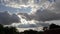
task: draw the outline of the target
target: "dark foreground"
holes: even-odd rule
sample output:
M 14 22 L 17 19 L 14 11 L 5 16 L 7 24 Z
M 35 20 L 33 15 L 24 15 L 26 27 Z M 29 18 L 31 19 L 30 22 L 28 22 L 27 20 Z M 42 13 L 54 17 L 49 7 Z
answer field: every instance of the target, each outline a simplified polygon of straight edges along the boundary
M 16 28 L 14 27 L 2 27 L 4 26 L 0 24 L 0 34 L 60 34 L 60 26 L 55 24 L 51 24 L 48 29 L 48 27 L 43 27 L 43 30 L 45 31 L 40 31 L 30 30 L 26 30 L 23 32 L 18 32 Z

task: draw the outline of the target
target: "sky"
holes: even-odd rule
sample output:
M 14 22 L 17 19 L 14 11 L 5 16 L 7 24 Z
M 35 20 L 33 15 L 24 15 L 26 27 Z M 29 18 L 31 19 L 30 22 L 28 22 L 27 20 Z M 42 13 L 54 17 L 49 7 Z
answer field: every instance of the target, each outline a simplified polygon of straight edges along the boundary
M 25 28 L 32 27 L 38 27 L 43 26 L 41 27 L 46 26 L 47 26 L 52 23 L 54 23 L 60 25 L 59 21 L 60 23 L 60 0 L 0 0 L 0 24 L 6 25 L 10 25 L 21 28 L 24 27 L 24 28 L 27 27 Z

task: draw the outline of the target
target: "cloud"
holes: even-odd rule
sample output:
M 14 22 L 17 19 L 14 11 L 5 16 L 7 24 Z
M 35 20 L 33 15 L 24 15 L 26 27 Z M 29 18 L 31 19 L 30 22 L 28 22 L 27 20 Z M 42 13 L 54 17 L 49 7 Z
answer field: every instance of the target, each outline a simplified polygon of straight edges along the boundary
M 35 3 L 35 4 L 34 3 L 36 0 L 34 2 L 31 3 L 35 5 L 32 5 L 33 7 L 32 7 L 32 10 L 30 14 L 24 14 L 23 13 L 19 15 L 23 15 L 22 17 L 27 20 L 50 21 L 50 20 L 60 20 L 59 16 L 60 17 L 59 15 L 60 15 L 60 10 L 59 10 L 60 2 L 59 2 L 60 0 L 49 0 L 47 1 L 47 0 L 41 0 L 41 2 L 40 2 L 39 5 Z M 40 4 L 41 3 L 41 4 Z
M 43 21 L 43 22 L 55 20 L 60 20 L 60 9 L 59 11 L 60 4 L 60 0 L 55 0 L 57 1 L 51 0 L 49 1 L 45 0 L 41 0 L 41 2 L 35 3 L 34 3 L 36 0 L 34 2 L 32 1 L 30 6 L 32 7 L 32 11 L 31 12 L 27 14 L 28 13 L 18 13 L 21 17 L 27 21 L 29 21 L 34 20 L 39 22 L 37 23 L 41 23 L 40 25 L 44 26 L 48 26 L 45 22 L 44 24 L 40 22 L 38 21 Z M 35 21 L 34 23 L 36 23 Z
M 0 24 L 6 25 L 14 23 L 16 23 L 20 22 L 20 21 L 19 17 L 15 14 L 10 14 L 6 11 L 4 12 L 0 12 Z
M 48 27 L 49 25 L 49 23 L 38 23 L 36 24 L 21 24 L 16 27 L 21 28 L 29 28 L 40 27 L 45 27 L 43 26 Z
M 51 21 L 51 20 L 60 20 L 60 0 L 57 0 L 55 2 L 51 0 L 49 2 L 48 0 L 6 0 L 6 1 L 4 0 L 4 2 L 1 3 L 6 6 L 13 7 L 13 8 L 31 7 L 32 8 L 32 11 L 28 14 L 27 13 L 19 13 L 19 14 L 22 18 L 25 19 L 26 21 L 36 20 L 36 21 Z M 3 0 L 2 0 L 3 1 Z
M 46 10 L 46 9 L 42 11 L 39 9 L 37 11 L 32 14 L 23 13 L 19 13 L 19 15 L 23 15 L 21 17 L 24 19 L 28 20 L 32 20 L 43 21 L 47 21 L 56 20 L 60 20 L 60 15 L 59 17 L 60 14 L 59 13 L 55 13 L 49 10 Z
M 54 9 L 53 12 L 60 13 L 60 0 L 56 0 L 55 4 L 53 5 Z
M 18 13 L 18 15 L 22 17 L 22 18 L 27 20 L 31 20 L 31 16 L 29 14 L 25 13 Z
M 29 27 L 31 26 L 32 27 L 35 26 L 34 27 L 44 26 L 43 27 L 45 26 L 46 27 L 50 24 L 48 23 L 44 23 L 44 22 L 48 21 L 59 20 L 60 20 L 60 13 L 57 13 L 50 10 L 44 9 L 46 10 L 41 11 L 41 9 L 38 9 L 37 11 L 30 14 L 24 13 L 18 13 L 18 15 L 20 15 L 24 20 L 25 18 L 26 22 L 30 23 L 35 23 L 37 25 L 31 25 L 33 26 L 30 25 L 28 27 L 26 23 L 25 25 L 27 26 L 22 25 L 24 26 L 19 26 L 22 27 L 26 27 L 24 28 Z M 32 22 L 31 22 L 32 20 L 36 20 Z M 42 23 L 40 22 L 41 20 L 42 22 Z M 29 21 L 30 22 L 28 22 L 28 21 Z M 37 21 L 39 22 L 36 22 Z
M 32 11 L 36 11 L 36 10 L 41 8 L 45 9 L 49 9 L 50 10 L 54 9 L 53 12 L 54 12 L 58 11 L 56 12 L 60 13 L 59 7 L 60 3 L 60 0 L 0 0 L 0 3 L 3 5 L 15 8 L 19 8 L 26 7 L 31 7 L 32 9 Z M 52 5 L 53 5 L 53 6 L 52 7 Z
M 1 4 L 7 6 L 15 8 L 27 7 L 29 7 L 29 6 L 33 8 L 35 7 L 36 8 L 40 6 L 46 2 L 48 0 L 1 0 Z
M 25 24 L 19 23 L 14 23 L 10 26 L 13 26 L 19 28 L 31 28 L 42 27 L 47 27 L 51 24 L 47 23 L 39 22 L 34 24 L 30 24 L 31 22 L 29 24 Z
M 28 4 L 28 0 L 1 0 L 1 4 L 7 6 L 15 8 L 21 8 L 21 6 L 24 6 Z
M 56 3 L 49 2 L 53 0 L 47 1 L 49 0 L 1 0 L 1 4 L 8 7 L 18 8 L 27 7 L 31 7 L 32 11 L 31 10 L 31 14 L 33 10 L 34 12 L 39 9 L 47 9 L 52 10 L 54 7 L 51 6 Z M 55 11 L 55 10 L 54 9 L 54 11 Z

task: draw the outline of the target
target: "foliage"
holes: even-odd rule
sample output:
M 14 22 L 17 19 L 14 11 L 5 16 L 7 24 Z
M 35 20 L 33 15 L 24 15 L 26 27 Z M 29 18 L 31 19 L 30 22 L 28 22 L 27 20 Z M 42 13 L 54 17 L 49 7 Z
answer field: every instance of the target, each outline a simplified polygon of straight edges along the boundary
M 31 30 L 24 30 L 26 31 L 19 33 L 22 34 L 43 34 L 43 31 L 39 31 Z
M 45 27 L 42 29 L 46 31 L 40 31 L 30 30 L 26 30 L 22 32 L 18 32 L 16 28 L 14 27 L 2 27 L 4 26 L 0 24 L 0 34 L 42 34 L 47 33 L 45 34 L 50 33 L 52 33 L 50 32 L 55 33 L 52 31 L 56 31 L 54 32 L 58 31 L 59 34 L 60 32 L 60 26 L 55 24 L 51 24 L 49 27 L 49 29 L 48 31 L 48 27 Z
M 16 28 L 14 27 L 2 27 L 4 26 L 0 24 L 0 34 L 42 34 L 44 32 L 41 31 L 37 32 L 39 31 L 31 30 L 26 30 L 23 32 L 18 32 Z
M 60 26 L 52 23 L 49 27 L 49 29 L 59 29 L 60 27 Z

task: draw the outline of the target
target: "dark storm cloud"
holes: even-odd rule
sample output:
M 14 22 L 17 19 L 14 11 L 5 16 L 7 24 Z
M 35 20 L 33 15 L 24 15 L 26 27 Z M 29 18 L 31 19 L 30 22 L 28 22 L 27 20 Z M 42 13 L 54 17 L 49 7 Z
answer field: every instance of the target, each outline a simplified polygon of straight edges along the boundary
M 53 20 L 56 14 L 56 13 L 51 12 L 50 10 L 46 10 L 46 9 L 42 11 L 40 9 L 38 10 L 32 15 L 33 17 L 33 19 L 40 21 L 46 21 Z
M 14 23 L 20 22 L 20 21 L 19 17 L 15 14 L 10 14 L 6 11 L 4 12 L 0 12 L 0 24 L 6 25 Z
M 47 21 L 56 20 L 60 20 L 60 13 L 55 13 L 49 10 L 46 10 L 46 9 L 42 11 L 39 9 L 34 13 L 33 14 L 21 13 L 18 14 L 22 15 L 23 18 L 27 20 L 32 20 L 43 21 Z

